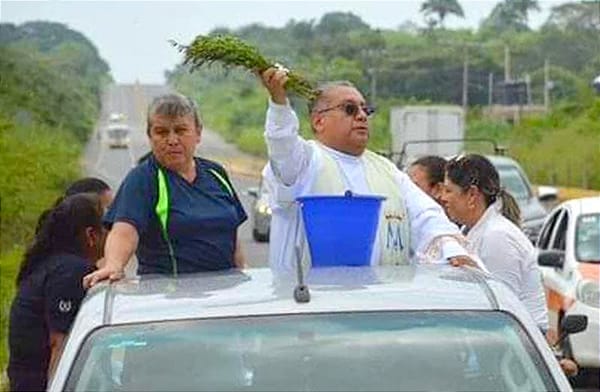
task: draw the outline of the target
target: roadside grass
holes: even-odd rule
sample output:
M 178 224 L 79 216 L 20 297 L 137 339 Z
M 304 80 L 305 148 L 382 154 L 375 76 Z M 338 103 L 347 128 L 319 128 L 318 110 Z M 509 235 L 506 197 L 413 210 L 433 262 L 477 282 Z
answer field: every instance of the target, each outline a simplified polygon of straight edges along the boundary
M 8 325 L 10 309 L 16 286 L 15 281 L 16 277 L 23 253 L 22 247 L 16 247 L 0 256 L 0 340 L 2 344 L 0 351 L 0 366 L 2 370 L 0 374 L 0 391 L 8 391 L 8 380 L 6 376 L 5 369 L 8 362 Z
M 20 264 L 23 251 L 32 238 L 39 214 L 54 203 L 57 197 L 61 195 L 67 185 L 80 175 L 79 157 L 82 149 L 79 141 L 69 131 L 34 124 L 18 125 L 0 113 L 0 247 L 0 372 L 0 390 L 7 390 L 5 374 L 8 356 L 7 333 L 10 305 L 14 295 L 16 274 Z

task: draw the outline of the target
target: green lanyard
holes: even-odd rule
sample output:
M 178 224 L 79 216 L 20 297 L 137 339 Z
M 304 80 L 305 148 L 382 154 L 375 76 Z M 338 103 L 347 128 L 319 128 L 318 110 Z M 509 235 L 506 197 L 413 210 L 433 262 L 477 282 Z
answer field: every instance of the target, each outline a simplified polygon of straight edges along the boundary
M 178 273 L 176 260 L 173 246 L 168 233 L 168 219 L 170 207 L 170 202 L 167 178 L 162 168 L 158 167 L 157 175 L 158 189 L 158 199 L 155 207 L 155 211 L 160 223 L 162 235 L 167 244 L 169 255 L 172 265 L 173 276 L 177 277 Z M 214 169 L 207 169 L 216 178 L 232 198 L 234 194 L 232 187 L 224 177 Z

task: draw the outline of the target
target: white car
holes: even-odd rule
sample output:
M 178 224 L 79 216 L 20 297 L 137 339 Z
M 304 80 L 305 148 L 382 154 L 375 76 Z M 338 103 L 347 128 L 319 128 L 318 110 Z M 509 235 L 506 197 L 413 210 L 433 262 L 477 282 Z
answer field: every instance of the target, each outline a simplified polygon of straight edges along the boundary
M 129 126 L 125 124 L 110 124 L 106 130 L 106 134 L 107 142 L 110 148 L 128 148 L 130 141 L 130 136 L 131 130 Z
M 567 391 L 571 388 L 544 337 L 516 296 L 503 284 L 476 270 L 446 266 L 421 266 L 313 268 L 307 275 L 305 286 L 296 285 L 295 276 L 276 276 L 267 268 L 184 275 L 177 278 L 153 276 L 101 285 L 90 292 L 82 304 L 48 391 L 78 390 L 111 391 L 399 391 Z
M 269 202 L 269 193 L 262 178 L 258 187 L 252 187 L 247 189 L 247 194 L 255 199 L 252 209 L 252 234 L 255 241 L 260 242 L 269 242 L 270 227 L 272 212 Z
M 126 116 L 122 113 L 114 112 L 109 115 L 109 122 L 112 123 L 118 123 L 123 122 L 126 118 Z
M 574 358 L 581 367 L 600 368 L 600 293 L 600 196 L 566 201 L 555 208 L 550 214 L 543 225 L 537 245 L 539 249 L 538 261 L 542 270 L 550 318 L 550 332 L 554 337 L 560 332 L 558 326 L 561 319 L 570 314 L 588 315 L 588 326 L 585 331 L 571 336 L 564 341 L 563 348 L 565 354 Z

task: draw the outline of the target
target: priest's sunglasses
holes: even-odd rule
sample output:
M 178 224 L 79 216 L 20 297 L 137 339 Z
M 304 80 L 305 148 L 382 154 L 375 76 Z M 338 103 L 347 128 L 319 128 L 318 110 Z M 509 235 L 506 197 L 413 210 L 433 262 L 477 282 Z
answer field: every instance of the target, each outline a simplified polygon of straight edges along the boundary
M 359 110 L 362 110 L 368 117 L 372 116 L 375 112 L 375 108 L 371 106 L 365 105 L 359 105 L 353 102 L 345 102 L 340 104 L 317 111 L 317 113 L 324 113 L 330 111 L 339 109 L 343 110 L 346 115 L 354 117 L 358 114 Z

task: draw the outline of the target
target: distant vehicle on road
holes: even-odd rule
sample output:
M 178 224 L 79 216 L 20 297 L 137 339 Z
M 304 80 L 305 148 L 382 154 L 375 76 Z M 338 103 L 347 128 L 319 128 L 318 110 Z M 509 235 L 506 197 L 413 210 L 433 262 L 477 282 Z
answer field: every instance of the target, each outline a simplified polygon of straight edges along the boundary
M 112 124 L 107 127 L 105 132 L 106 134 L 107 142 L 110 148 L 126 148 L 129 146 L 131 129 L 127 125 L 123 124 Z
M 266 186 L 264 186 L 264 181 L 261 179 L 258 187 L 252 187 L 247 189 L 247 194 L 254 198 L 254 202 L 252 208 L 252 234 L 255 241 L 260 242 L 265 242 L 269 241 L 270 227 L 271 217 L 272 213 L 269 202 L 269 194 Z
M 126 116 L 122 113 L 114 112 L 109 115 L 109 122 L 112 123 L 118 123 L 123 122 L 126 118 Z
M 555 334 L 560 333 L 560 321 L 570 314 L 582 314 L 588 316 L 588 327 L 585 332 L 570 337 L 564 341 L 563 350 L 567 356 L 572 356 L 581 367 L 596 368 L 597 375 L 600 370 L 600 278 L 600 197 L 568 200 L 555 208 L 549 215 L 544 224 L 537 244 L 539 251 L 538 261 L 542 271 L 549 311 L 551 331 Z
M 355 267 L 314 268 L 307 274 L 306 283 L 310 296 L 308 303 L 298 299 L 294 277 L 277 277 L 268 268 L 197 274 L 175 278 L 157 276 L 102 285 L 88 293 L 70 333 L 49 390 L 148 391 L 164 390 L 225 391 L 390 391 L 442 390 L 465 391 L 569 391 L 570 386 L 544 337 L 518 299 L 505 285 L 478 271 L 447 266 Z
M 463 151 L 463 142 L 465 131 L 464 111 L 460 106 L 443 105 L 436 106 L 413 106 L 393 107 L 390 111 L 391 151 L 389 157 L 397 164 L 403 159 L 402 155 L 410 157 L 430 155 L 449 156 L 456 155 Z M 431 143 L 411 143 L 419 140 L 431 141 Z M 453 143 L 438 143 L 442 140 L 453 140 Z
M 537 195 L 533 190 L 527 176 L 522 168 L 514 159 L 505 156 L 489 155 L 487 157 L 495 167 L 499 174 L 501 184 L 516 200 L 520 208 L 522 217 L 522 228 L 524 232 L 534 244 L 537 239 L 544 221 L 548 213 L 541 203 L 548 203 L 557 199 L 558 191 L 555 187 L 546 187 L 539 189 Z

